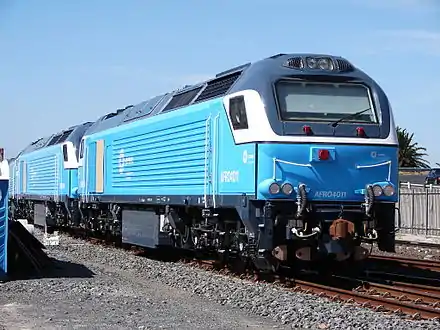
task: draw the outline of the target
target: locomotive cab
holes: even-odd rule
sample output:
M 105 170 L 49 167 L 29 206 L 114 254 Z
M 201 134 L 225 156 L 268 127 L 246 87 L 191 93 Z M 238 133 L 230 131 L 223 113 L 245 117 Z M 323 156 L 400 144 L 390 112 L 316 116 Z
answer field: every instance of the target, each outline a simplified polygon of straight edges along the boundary
M 261 233 L 269 243 L 264 250 L 280 261 L 305 260 L 328 258 L 340 261 L 350 259 L 360 260 L 367 256 L 367 250 L 360 246 L 362 242 L 376 242 L 380 250 L 394 252 L 394 232 L 395 206 L 398 196 L 398 143 L 391 108 L 384 92 L 371 78 L 342 58 L 322 55 L 303 55 L 291 57 L 287 55 L 268 59 L 272 62 L 271 77 L 265 85 L 255 85 L 255 89 L 240 91 L 227 96 L 224 101 L 236 144 L 241 144 L 253 142 L 257 144 L 257 160 L 256 205 L 261 210 L 260 227 L 266 227 Z

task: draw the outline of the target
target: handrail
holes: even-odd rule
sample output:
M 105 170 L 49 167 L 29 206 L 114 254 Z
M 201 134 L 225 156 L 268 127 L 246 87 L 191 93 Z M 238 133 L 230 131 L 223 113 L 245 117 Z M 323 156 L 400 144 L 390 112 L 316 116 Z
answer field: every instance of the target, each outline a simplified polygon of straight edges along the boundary
M 205 122 L 205 154 L 204 175 L 204 204 L 206 209 L 208 206 L 207 196 L 208 190 L 208 172 L 209 142 L 209 131 L 211 118 L 211 114 L 209 116 Z
M 215 210 L 216 206 L 216 195 L 217 165 L 217 152 L 216 148 L 218 144 L 218 119 L 220 115 L 221 114 L 216 114 L 218 115 L 214 118 L 213 129 L 213 137 L 212 158 L 213 165 L 212 176 L 212 189 L 213 207 Z

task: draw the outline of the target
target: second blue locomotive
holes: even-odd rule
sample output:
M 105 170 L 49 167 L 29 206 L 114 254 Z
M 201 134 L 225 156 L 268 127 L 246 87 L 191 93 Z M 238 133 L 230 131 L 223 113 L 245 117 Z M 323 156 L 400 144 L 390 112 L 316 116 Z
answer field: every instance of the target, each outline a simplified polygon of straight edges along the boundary
M 391 107 L 385 93 L 370 77 L 342 57 L 314 54 L 279 54 L 255 63 L 249 63 L 218 74 L 211 80 L 158 96 L 134 106 L 130 106 L 104 116 L 94 123 L 85 123 L 36 142 L 27 148 L 11 163 L 12 183 L 11 194 L 16 214 L 34 220 L 36 224 L 49 224 L 53 226 L 74 226 L 122 237 L 122 242 L 152 248 L 169 245 L 185 248 L 211 250 L 226 256 L 238 256 L 252 259 L 259 268 L 268 269 L 283 263 L 292 264 L 298 259 L 307 261 L 331 258 L 338 261 L 363 259 L 368 255 L 361 242 L 377 242 L 380 250 L 394 252 L 394 230 L 395 204 L 398 200 L 397 155 L 398 145 Z

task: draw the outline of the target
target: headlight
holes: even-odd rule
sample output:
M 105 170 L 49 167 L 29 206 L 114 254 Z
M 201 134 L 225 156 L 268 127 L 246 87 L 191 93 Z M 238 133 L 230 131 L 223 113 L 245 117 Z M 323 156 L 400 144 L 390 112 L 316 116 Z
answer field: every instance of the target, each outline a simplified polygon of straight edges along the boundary
M 321 58 L 320 60 L 319 58 L 318 64 L 319 68 L 323 70 L 333 70 L 333 64 L 330 59 L 326 58 Z
M 280 191 L 280 186 L 278 184 L 274 182 L 275 183 L 273 183 L 269 186 L 269 190 L 270 194 L 278 194 Z
M 307 65 L 310 69 L 316 69 L 317 67 L 317 62 L 315 58 L 309 57 L 306 59 Z
M 283 183 L 281 190 L 282 188 L 282 192 L 286 195 L 288 195 L 292 194 L 293 190 L 294 190 L 292 185 L 289 183 L 285 183 L 284 185 Z
M 381 196 L 383 192 L 382 188 L 378 185 L 374 185 L 373 188 L 373 192 L 375 197 L 377 197 Z
M 395 191 L 394 187 L 391 185 L 387 185 L 383 188 L 383 192 L 385 196 L 390 196 L 394 195 Z

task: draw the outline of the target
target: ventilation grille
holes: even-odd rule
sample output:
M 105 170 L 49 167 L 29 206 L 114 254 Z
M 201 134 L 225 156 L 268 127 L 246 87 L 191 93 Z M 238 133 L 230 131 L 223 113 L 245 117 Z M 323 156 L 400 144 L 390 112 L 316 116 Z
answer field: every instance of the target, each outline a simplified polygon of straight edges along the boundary
M 72 132 L 72 130 L 68 130 L 61 134 L 59 134 L 55 136 L 52 138 L 47 146 L 49 146 L 64 142 L 67 138 Z
M 207 86 L 204 90 L 195 101 L 195 103 L 201 102 L 206 100 L 224 95 L 231 87 L 234 83 L 241 75 L 242 71 L 239 71 L 228 75 L 208 82 Z
M 199 92 L 203 86 L 188 91 L 174 96 L 173 97 L 166 107 L 164 108 L 162 112 L 166 112 L 171 110 L 174 109 L 188 105 L 194 98 Z
M 292 68 L 301 69 L 303 68 L 303 64 L 302 59 L 301 57 L 295 57 L 288 59 L 285 64 L 285 66 Z
M 69 131 L 64 132 L 61 136 L 56 143 L 61 143 L 65 141 L 72 132 L 72 130 L 67 130 Z
M 47 146 L 49 146 L 54 145 L 61 135 L 60 134 L 55 136 L 50 140 L 50 141 Z
M 348 61 L 340 59 L 338 59 L 336 60 L 339 71 L 344 72 L 353 71 L 354 69 L 354 68 Z

